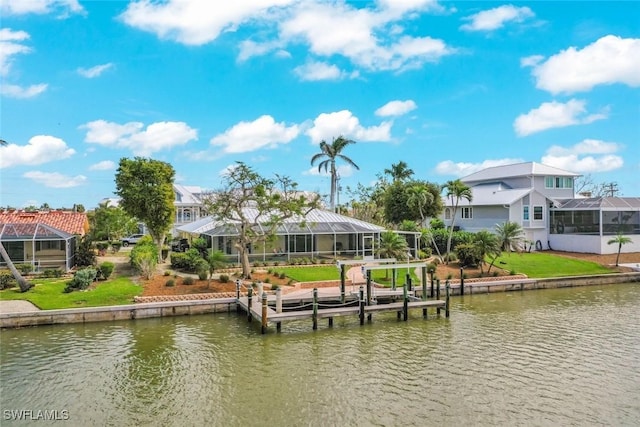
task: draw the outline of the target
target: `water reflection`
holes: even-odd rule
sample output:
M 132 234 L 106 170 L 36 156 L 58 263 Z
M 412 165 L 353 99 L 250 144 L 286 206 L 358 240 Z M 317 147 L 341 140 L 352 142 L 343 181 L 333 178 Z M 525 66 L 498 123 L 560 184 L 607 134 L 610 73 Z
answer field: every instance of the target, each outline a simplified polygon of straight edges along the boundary
M 374 322 L 361 327 L 356 318 L 337 318 L 331 330 L 324 323 L 318 331 L 312 331 L 308 321 L 283 324 L 283 333 L 264 336 L 234 314 L 1 331 L 0 364 L 1 405 L 3 409 L 68 409 L 73 425 L 135 426 L 156 424 L 206 426 L 323 425 L 640 425 L 640 287 L 625 285 L 467 296 L 453 299 L 452 317 L 424 320 L 415 312 L 409 322 L 399 322 L 393 313 L 374 316 Z

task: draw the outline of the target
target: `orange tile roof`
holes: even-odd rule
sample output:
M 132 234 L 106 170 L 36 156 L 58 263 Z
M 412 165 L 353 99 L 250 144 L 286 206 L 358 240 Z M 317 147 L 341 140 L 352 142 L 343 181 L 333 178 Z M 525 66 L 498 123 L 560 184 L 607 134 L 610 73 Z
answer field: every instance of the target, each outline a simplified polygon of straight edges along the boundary
M 41 223 L 71 234 L 77 234 L 83 236 L 88 232 L 89 226 L 87 215 L 83 213 L 59 211 L 33 212 L 17 211 L 5 211 L 0 213 L 0 224 L 4 223 L 11 224 L 34 224 Z

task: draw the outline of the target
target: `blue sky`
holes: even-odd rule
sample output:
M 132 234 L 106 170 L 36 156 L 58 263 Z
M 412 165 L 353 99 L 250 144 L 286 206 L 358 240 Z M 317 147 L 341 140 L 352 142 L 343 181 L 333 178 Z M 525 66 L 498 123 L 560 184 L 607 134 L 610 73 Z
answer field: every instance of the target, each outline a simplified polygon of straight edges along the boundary
M 309 164 L 321 141 L 343 135 L 358 142 L 344 151 L 361 169 L 340 166 L 341 186 L 370 185 L 383 170 L 402 160 L 415 172 L 415 178 L 442 183 L 489 166 L 533 160 L 590 176 L 597 182 L 617 182 L 624 196 L 640 196 L 640 2 L 470 2 L 415 0 L 342 1 L 254 0 L 223 2 L 203 0 L 162 1 L 0 0 L 0 137 L 10 144 L 0 149 L 1 206 L 21 207 L 46 203 L 55 207 L 81 203 L 91 209 L 103 198 L 113 196 L 115 170 L 120 157 L 146 156 L 172 163 L 179 183 L 219 189 L 222 174 L 237 161 L 245 162 L 264 175 L 286 174 L 303 189 L 328 194 L 330 179 Z M 341 202 L 349 198 L 343 189 Z

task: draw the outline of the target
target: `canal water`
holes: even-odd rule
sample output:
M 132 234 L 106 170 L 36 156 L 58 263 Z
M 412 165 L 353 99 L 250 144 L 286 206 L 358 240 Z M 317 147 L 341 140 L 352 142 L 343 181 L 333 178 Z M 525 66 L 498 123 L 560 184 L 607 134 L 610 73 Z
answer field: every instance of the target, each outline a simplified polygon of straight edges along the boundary
M 357 318 L 337 318 L 331 330 L 323 323 L 313 332 L 309 321 L 283 324 L 283 332 L 260 336 L 258 327 L 235 313 L 124 322 L 30 328 L 0 331 L 0 404 L 2 411 L 0 425 L 49 425 L 38 417 L 67 419 L 57 425 L 84 426 L 451 426 L 479 425 L 538 426 L 640 426 L 640 284 L 602 286 L 453 297 L 451 317 L 422 319 L 420 310 L 413 312 L 408 322 L 398 321 L 395 314 L 374 314 L 373 323 L 360 326 Z

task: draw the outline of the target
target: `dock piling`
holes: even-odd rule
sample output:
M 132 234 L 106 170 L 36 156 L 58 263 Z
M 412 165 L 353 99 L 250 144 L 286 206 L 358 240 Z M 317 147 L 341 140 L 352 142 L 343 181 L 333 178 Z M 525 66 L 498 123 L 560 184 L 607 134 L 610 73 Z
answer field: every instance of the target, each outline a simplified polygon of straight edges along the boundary
M 448 280 L 447 280 L 446 284 L 445 293 L 445 317 L 448 318 L 450 313 L 450 284 Z
M 460 267 L 460 295 L 463 296 L 464 296 L 464 268 L 462 267 Z
M 268 315 L 267 296 L 266 292 L 263 292 L 261 297 L 262 299 L 262 310 L 261 329 L 261 333 L 266 335 L 268 323 Z
M 313 326 L 313 330 L 317 330 L 318 324 L 318 289 L 314 287 L 313 292 L 313 309 L 312 318 Z
M 436 299 L 439 300 L 440 298 L 440 279 L 436 279 Z M 438 306 L 437 310 L 437 314 L 439 317 L 441 310 Z
M 408 291 L 407 289 L 410 284 L 410 277 L 408 273 L 407 275 L 407 282 L 404 287 L 403 294 L 403 320 L 406 321 L 408 320 Z
M 248 293 L 247 298 L 248 296 L 247 316 L 248 322 L 251 322 L 252 320 L 252 312 L 251 314 L 252 303 L 253 291 L 252 287 L 249 287 L 248 289 Z
M 365 308 L 364 291 L 363 286 L 360 286 L 359 291 L 359 305 L 360 303 L 359 309 L 359 313 L 360 325 L 364 325 L 365 312 Z
M 345 295 L 346 269 L 346 265 L 341 263 L 340 268 L 340 295 L 341 295 L 340 299 L 342 304 L 346 303 L 345 302 Z M 352 284 L 353 286 L 353 282 L 352 280 Z

